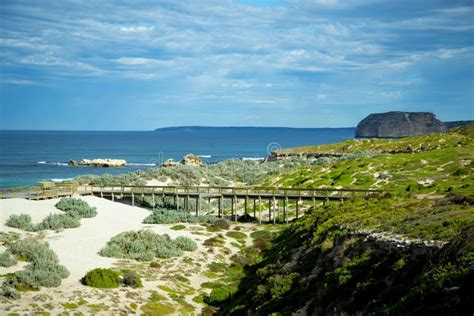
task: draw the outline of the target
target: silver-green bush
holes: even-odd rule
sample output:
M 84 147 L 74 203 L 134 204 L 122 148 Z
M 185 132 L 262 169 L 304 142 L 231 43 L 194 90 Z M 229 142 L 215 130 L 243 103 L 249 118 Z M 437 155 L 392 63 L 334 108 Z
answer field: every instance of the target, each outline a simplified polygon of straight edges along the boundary
M 175 244 L 176 242 L 177 247 L 185 251 L 193 251 L 197 250 L 198 247 L 195 241 L 187 237 L 184 237 L 180 236 L 175 239 Z
M 56 205 L 57 208 L 67 213 L 76 217 L 83 218 L 91 218 L 96 216 L 97 214 L 96 208 L 89 206 L 88 203 L 80 199 L 70 198 L 62 198 Z
M 95 217 L 97 214 L 96 208 L 91 207 L 83 200 L 71 198 L 62 198 L 56 205 L 56 207 L 64 212 L 59 214 L 50 214 L 37 225 L 32 224 L 30 215 L 25 214 L 15 215 L 11 215 L 6 222 L 6 226 L 17 228 L 28 231 L 57 230 L 67 228 L 75 228 L 80 226 L 80 218 L 88 218 Z
M 9 251 L 13 254 L 18 256 L 30 262 L 25 268 L 24 270 L 16 272 L 8 277 L 2 286 L 2 289 L 8 287 L 14 288 L 17 287 L 28 287 L 34 289 L 42 287 L 58 287 L 61 283 L 62 279 L 66 278 L 69 274 L 68 270 L 63 266 L 59 264 L 59 260 L 56 254 L 49 247 L 48 243 L 44 242 L 40 242 L 33 239 L 25 239 L 16 242 L 9 245 Z M 14 293 L 7 289 L 5 293 Z
M 1 301 L 5 299 L 11 299 L 15 300 L 20 298 L 20 293 L 15 289 L 11 287 L 6 284 L 3 284 L 0 288 L 0 301 Z
M 50 214 L 39 223 L 35 228 L 36 231 L 49 230 L 55 230 L 67 228 L 75 228 L 80 226 L 80 217 L 72 216 L 68 214 Z
M 152 210 L 152 213 L 143 220 L 143 223 L 150 224 L 159 224 L 186 223 L 213 223 L 220 219 L 216 216 L 208 215 L 201 215 L 197 216 L 185 211 L 181 209 L 175 210 L 171 210 L 163 208 L 157 208 Z
M 5 267 L 10 267 L 16 264 L 17 264 L 17 260 L 12 256 L 10 251 L 8 250 L 7 250 L 0 254 L 0 266 Z
M 134 231 L 124 232 L 113 237 L 99 253 L 101 255 L 106 257 L 123 258 L 133 259 L 141 261 L 150 261 L 156 258 L 167 258 L 179 256 L 183 254 L 183 251 L 193 251 L 198 248 L 193 241 L 188 238 L 182 237 L 178 240 L 172 240 L 169 236 L 156 234 L 149 230 L 142 230 L 138 231 Z
M 22 214 L 18 215 L 11 215 L 7 220 L 5 224 L 5 225 L 9 227 L 21 229 L 27 231 L 34 231 L 34 225 L 32 224 L 32 220 L 30 215 L 25 214 Z

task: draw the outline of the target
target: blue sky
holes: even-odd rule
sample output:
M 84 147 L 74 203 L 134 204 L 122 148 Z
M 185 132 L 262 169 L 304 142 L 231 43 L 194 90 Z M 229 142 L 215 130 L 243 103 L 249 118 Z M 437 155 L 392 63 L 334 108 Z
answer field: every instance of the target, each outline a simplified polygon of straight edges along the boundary
M 147 130 L 159 127 L 180 125 L 330 127 L 354 126 L 369 113 L 394 110 L 435 112 L 442 121 L 474 119 L 474 1 L 411 0 L 383 1 L 379 0 L 197 1 L 79 1 L 36 1 L 2 0 L 0 6 L 0 129 Z

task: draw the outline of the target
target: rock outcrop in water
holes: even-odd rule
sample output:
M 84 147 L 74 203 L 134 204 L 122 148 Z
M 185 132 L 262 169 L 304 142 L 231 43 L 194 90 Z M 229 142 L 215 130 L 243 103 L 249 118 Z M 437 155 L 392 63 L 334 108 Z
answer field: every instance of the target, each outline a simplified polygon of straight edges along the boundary
M 388 112 L 382 113 L 371 114 L 362 120 L 357 126 L 355 134 L 356 137 L 370 138 L 374 137 L 383 138 L 395 138 L 426 135 L 424 134 L 441 133 L 446 132 L 447 128 L 445 124 L 437 119 L 433 113 L 427 112 Z
M 181 164 L 188 166 L 195 166 L 199 167 L 203 165 L 203 164 L 202 160 L 198 157 L 192 154 L 187 154 L 189 155 L 184 156 L 182 160 L 181 159 Z
M 121 159 L 105 159 L 100 158 L 96 159 L 83 159 L 79 161 L 70 160 L 68 164 L 72 166 L 85 166 L 106 167 L 121 167 L 126 165 L 128 161 Z
M 184 156 L 180 162 L 176 162 L 171 159 L 169 159 L 160 165 L 160 167 L 172 167 L 180 165 L 191 166 L 198 167 L 203 166 L 203 162 L 200 158 L 193 154 L 189 154 L 185 156 Z

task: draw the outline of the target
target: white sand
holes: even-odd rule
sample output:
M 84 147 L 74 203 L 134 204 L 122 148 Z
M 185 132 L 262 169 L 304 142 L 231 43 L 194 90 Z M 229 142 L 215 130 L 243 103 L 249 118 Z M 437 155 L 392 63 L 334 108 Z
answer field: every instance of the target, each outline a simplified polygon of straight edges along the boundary
M 8 227 L 4 226 L 7 219 L 12 215 L 19 215 L 23 213 L 28 214 L 31 216 L 33 223 L 41 222 L 42 219 L 51 213 L 60 213 L 62 212 L 53 206 L 59 201 L 56 199 L 40 201 L 35 201 L 18 198 L 12 199 L 4 199 L 0 200 L 0 231 L 11 231 L 12 229 Z

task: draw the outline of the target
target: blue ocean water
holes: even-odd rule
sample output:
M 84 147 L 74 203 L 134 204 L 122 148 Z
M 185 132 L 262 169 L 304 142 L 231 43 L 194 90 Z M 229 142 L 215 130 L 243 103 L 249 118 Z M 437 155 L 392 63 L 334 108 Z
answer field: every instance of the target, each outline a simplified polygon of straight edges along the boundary
M 338 128 L 334 129 L 322 128 L 311 129 L 232 127 L 221 128 L 195 127 L 181 127 L 179 128 L 166 128 L 153 131 L 0 131 L 0 187 L 7 187 L 33 184 L 43 180 L 60 179 L 68 179 L 83 174 L 123 173 L 156 165 L 168 159 L 180 160 L 183 156 L 189 153 L 200 155 L 205 162 L 212 163 L 231 158 L 251 158 L 266 157 L 271 150 L 288 147 L 333 143 L 354 137 L 354 128 Z M 103 158 L 124 159 L 136 165 L 119 168 L 101 168 L 85 166 L 75 167 L 66 165 L 69 160 Z

